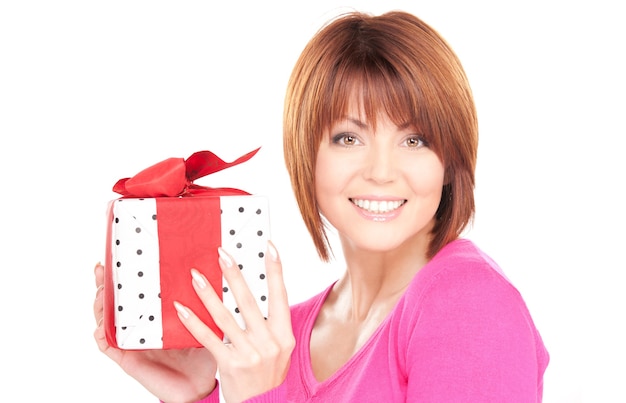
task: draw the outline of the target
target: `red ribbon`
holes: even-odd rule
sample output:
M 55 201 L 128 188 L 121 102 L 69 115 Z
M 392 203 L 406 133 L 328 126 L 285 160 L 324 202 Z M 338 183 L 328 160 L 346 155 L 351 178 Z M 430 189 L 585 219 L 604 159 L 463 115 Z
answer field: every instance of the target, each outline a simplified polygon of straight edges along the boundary
M 113 191 L 120 194 L 124 197 L 136 198 L 147 197 L 169 197 L 203 195 L 218 195 L 222 196 L 233 195 L 249 195 L 249 193 L 239 189 L 231 188 L 212 188 L 192 183 L 197 179 L 222 170 L 245 162 L 254 156 L 259 151 L 260 147 L 231 162 L 226 162 L 210 151 L 200 151 L 193 154 L 186 160 L 182 158 L 169 158 L 147 168 L 132 177 L 120 179 L 113 187 Z

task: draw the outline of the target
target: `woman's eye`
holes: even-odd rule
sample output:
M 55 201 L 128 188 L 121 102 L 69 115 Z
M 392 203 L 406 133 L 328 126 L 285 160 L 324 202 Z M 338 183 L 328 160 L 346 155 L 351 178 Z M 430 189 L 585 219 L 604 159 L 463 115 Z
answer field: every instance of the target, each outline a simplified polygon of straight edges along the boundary
M 414 136 L 407 138 L 406 143 L 407 147 L 412 148 L 417 148 L 427 146 L 427 144 L 425 140 L 420 136 Z
M 347 146 L 357 145 L 358 143 L 358 139 L 353 135 L 346 133 L 342 133 L 337 135 L 336 135 L 332 138 L 333 143 L 340 145 Z
M 356 143 L 356 138 L 353 136 L 347 135 L 343 137 L 343 143 L 346 145 L 352 145 Z

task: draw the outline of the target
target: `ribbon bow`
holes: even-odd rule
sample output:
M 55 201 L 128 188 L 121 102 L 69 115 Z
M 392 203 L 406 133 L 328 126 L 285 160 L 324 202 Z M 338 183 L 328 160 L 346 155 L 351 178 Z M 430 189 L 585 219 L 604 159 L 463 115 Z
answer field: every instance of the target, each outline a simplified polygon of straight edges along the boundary
M 226 162 L 210 151 L 200 151 L 193 154 L 187 159 L 179 158 L 168 158 L 141 171 L 133 177 L 120 179 L 113 187 L 113 191 L 120 194 L 124 197 L 136 198 L 147 197 L 165 197 L 207 195 L 249 195 L 249 193 L 235 188 L 213 188 L 197 185 L 192 182 L 197 179 L 222 170 L 242 163 L 253 157 L 258 151 L 260 147 L 231 162 Z

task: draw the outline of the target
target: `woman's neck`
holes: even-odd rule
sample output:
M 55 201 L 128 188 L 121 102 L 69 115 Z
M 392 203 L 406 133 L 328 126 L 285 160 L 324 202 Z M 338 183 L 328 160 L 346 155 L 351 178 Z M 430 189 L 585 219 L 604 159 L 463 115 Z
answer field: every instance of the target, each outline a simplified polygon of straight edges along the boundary
M 385 312 L 389 310 L 389 304 L 395 305 L 395 303 L 404 292 L 415 275 L 428 261 L 426 254 L 428 244 L 427 240 L 413 239 L 391 251 L 366 251 L 355 248 L 342 238 L 342 243 L 346 265 L 346 270 L 333 289 L 332 296 L 337 309 L 349 316 L 345 319 L 355 320 L 364 319 L 373 314 L 376 315 L 380 308 Z

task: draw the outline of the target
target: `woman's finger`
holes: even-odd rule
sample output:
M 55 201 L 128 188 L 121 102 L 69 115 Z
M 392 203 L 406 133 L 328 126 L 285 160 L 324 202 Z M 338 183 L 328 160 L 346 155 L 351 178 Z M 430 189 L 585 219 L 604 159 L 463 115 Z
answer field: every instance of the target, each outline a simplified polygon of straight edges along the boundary
M 181 321 L 198 342 L 202 344 L 219 362 L 227 352 L 227 348 L 222 340 L 203 322 L 197 317 L 193 311 L 184 305 L 177 301 L 174 301 L 174 306 Z M 219 328 L 218 320 L 214 317 L 214 319 Z
M 283 277 L 282 266 L 278 252 L 272 242 L 268 241 L 266 258 L 265 258 L 268 283 L 268 319 L 273 322 L 284 323 L 291 333 L 291 316 L 287 293 Z
M 222 270 L 223 276 L 232 292 L 247 329 L 262 325 L 265 319 L 243 275 L 239 269 L 231 255 L 227 253 L 224 249 L 218 247 L 219 263 Z
M 94 268 L 94 274 L 96 285 L 96 287 L 99 287 L 104 284 L 104 267 L 101 263 L 97 263 Z
M 96 321 L 97 327 L 101 324 L 103 317 L 103 304 L 104 272 L 104 268 L 99 262 L 94 269 L 95 280 L 97 288 L 93 306 L 94 317 Z
M 103 295 L 102 288 L 99 288 L 96 294 L 93 305 L 93 312 L 97 327 L 101 324 L 104 316 L 103 307 Z
M 241 328 L 230 311 L 225 307 L 222 300 L 211 286 L 205 276 L 193 268 L 191 271 L 193 287 L 196 293 L 211 316 L 217 327 L 227 336 L 231 343 L 240 345 L 242 341 L 243 333 Z M 195 330 L 201 338 L 204 330 L 196 326 Z M 204 323 L 200 322 L 205 328 L 210 330 Z M 198 339 L 202 344 L 202 340 Z
M 93 335 L 99 349 L 100 350 L 116 362 L 120 363 L 122 358 L 123 352 L 120 350 L 109 346 L 107 340 L 103 322 L 104 314 L 103 310 L 104 304 L 104 267 L 99 263 L 97 263 L 94 269 L 95 280 L 97 288 L 93 306 L 95 320 L 97 325 Z

